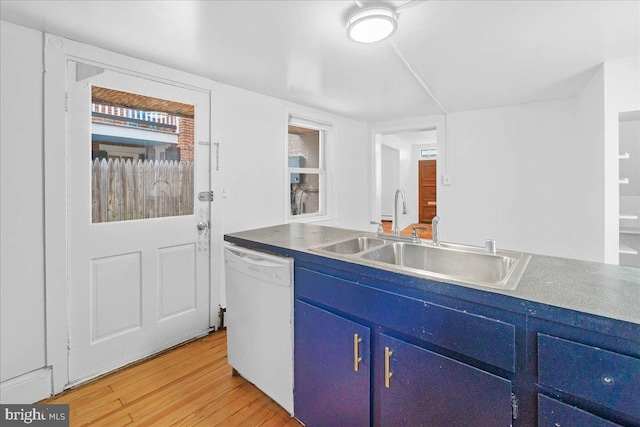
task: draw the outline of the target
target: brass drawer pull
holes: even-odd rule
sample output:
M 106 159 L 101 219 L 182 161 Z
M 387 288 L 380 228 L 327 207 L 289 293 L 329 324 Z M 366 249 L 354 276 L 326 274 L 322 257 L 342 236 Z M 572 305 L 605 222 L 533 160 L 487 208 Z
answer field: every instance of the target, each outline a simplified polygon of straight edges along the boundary
M 385 347 L 385 387 L 388 388 L 390 387 L 390 379 L 392 375 L 392 373 L 390 370 L 390 359 L 393 353 L 394 352 L 390 351 L 389 347 Z
M 359 336 L 358 334 L 354 334 L 354 371 L 358 372 L 359 370 L 359 364 L 362 360 L 362 359 L 359 355 L 359 343 L 363 341 L 362 340 Z

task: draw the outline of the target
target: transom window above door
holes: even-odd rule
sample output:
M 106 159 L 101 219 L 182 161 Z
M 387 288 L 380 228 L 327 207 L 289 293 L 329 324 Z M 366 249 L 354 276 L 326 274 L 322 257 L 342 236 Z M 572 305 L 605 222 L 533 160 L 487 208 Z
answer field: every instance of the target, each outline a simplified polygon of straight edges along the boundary
M 92 222 L 96 223 L 194 214 L 194 106 L 177 102 L 95 86 L 93 86 L 91 108 L 91 148 Z

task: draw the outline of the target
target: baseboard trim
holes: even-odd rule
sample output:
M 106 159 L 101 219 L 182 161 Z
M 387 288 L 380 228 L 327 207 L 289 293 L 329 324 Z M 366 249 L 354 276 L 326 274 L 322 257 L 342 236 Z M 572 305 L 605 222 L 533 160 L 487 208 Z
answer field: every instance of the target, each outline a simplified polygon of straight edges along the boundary
M 0 383 L 0 403 L 5 404 L 31 404 L 51 396 L 52 392 L 52 371 L 51 367 L 45 367 Z

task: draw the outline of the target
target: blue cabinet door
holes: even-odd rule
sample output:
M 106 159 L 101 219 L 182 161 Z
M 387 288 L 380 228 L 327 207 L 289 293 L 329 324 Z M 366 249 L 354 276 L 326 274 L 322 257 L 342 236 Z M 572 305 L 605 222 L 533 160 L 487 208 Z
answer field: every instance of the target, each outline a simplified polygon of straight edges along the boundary
M 376 368 L 381 364 L 381 369 L 376 369 L 376 389 L 379 393 L 376 411 L 379 416 L 379 426 L 410 426 L 451 427 L 458 426 L 491 427 L 510 426 L 512 421 L 511 402 L 511 381 L 386 335 L 381 333 L 376 348 Z M 388 388 L 384 378 L 390 373 Z M 386 349 L 392 353 L 388 357 Z
M 296 300 L 294 304 L 294 352 L 294 416 L 309 427 L 336 426 L 370 426 L 370 332 L 369 328 L 303 302 Z M 356 363 L 356 357 L 362 360 Z

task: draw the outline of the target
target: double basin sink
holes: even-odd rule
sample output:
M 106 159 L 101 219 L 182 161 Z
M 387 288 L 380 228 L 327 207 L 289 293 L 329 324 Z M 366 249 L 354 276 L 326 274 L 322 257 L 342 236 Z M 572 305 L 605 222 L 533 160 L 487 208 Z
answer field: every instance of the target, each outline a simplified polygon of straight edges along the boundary
M 383 266 L 395 271 L 407 272 L 441 281 L 454 283 L 458 282 L 498 289 L 515 290 L 530 259 L 530 255 L 518 252 L 498 250 L 495 254 L 489 253 L 483 248 L 449 243 L 443 243 L 435 247 L 431 242 L 415 243 L 388 240 L 383 237 L 361 236 L 311 249 L 321 253 L 330 254 L 345 259 L 359 260 L 363 264 Z

